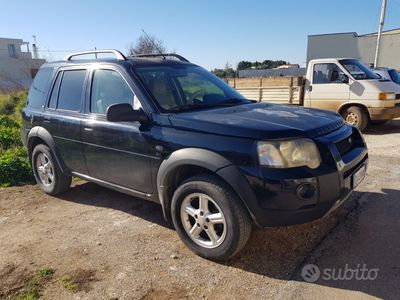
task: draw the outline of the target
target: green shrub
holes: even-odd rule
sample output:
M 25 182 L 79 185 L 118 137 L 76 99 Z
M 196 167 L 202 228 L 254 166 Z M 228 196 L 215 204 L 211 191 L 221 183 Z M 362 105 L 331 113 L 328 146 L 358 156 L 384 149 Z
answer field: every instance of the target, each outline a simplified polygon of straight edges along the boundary
M 18 122 L 21 122 L 21 114 L 22 110 L 25 105 L 27 97 L 28 92 L 26 91 L 21 91 L 19 92 L 15 92 L 10 94 L 0 95 L 0 115 L 7 115 L 13 118 Z
M 27 96 L 27 91 L 24 91 L 0 96 L 0 186 L 7 186 L 25 183 L 32 183 L 34 180 L 26 151 L 22 146 L 20 135 L 21 121 L 21 112 L 25 104 Z
M 27 183 L 34 183 L 34 178 L 32 172 L 31 167 L 28 160 L 26 149 L 23 147 L 19 146 L 0 152 L 0 186 L 8 186 Z
M 0 115 L 0 151 L 8 149 L 14 146 L 21 146 L 20 129 L 20 125 L 15 121 L 7 116 L 3 115 Z

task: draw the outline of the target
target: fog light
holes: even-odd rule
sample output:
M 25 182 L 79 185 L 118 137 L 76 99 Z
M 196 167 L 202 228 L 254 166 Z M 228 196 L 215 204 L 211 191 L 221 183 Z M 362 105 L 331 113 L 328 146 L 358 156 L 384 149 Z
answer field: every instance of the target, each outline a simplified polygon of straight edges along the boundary
M 307 200 L 313 198 L 316 194 L 317 189 L 316 189 L 315 185 L 306 183 L 298 186 L 296 193 L 296 194 L 300 199 Z

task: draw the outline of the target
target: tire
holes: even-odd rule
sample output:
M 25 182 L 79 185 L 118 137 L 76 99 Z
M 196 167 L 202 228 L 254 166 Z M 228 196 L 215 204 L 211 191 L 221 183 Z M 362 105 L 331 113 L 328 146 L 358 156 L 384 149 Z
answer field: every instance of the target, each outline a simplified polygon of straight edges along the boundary
M 227 184 L 217 177 L 212 175 L 205 174 L 195 176 L 187 180 L 180 185 L 174 193 L 171 205 L 171 212 L 173 223 L 178 234 L 186 246 L 198 255 L 207 259 L 218 261 L 223 261 L 232 257 L 244 247 L 250 235 L 252 227 L 252 221 L 247 211 L 236 194 Z M 203 204 L 200 209 L 200 203 Z M 193 230 L 193 234 L 189 233 Z
M 41 190 L 50 195 L 55 195 L 60 194 L 68 190 L 71 184 L 72 177 L 67 175 L 62 172 L 55 160 L 50 150 L 47 146 L 43 144 L 38 144 L 34 149 L 32 153 L 32 160 L 31 162 L 34 176 Z
M 356 127 L 361 131 L 365 129 L 368 124 L 369 118 L 367 112 L 363 109 L 359 107 L 355 106 L 351 106 L 343 111 L 342 116 L 347 123 Z
M 371 120 L 371 124 L 376 125 L 382 125 L 388 122 L 390 120 Z

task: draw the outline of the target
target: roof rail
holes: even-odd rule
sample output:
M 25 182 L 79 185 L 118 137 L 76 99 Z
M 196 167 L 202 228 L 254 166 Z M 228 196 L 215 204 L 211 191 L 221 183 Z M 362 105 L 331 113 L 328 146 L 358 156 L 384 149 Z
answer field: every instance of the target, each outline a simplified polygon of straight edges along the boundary
M 91 54 L 95 54 L 96 55 L 96 59 L 97 59 L 97 55 L 96 54 L 101 53 L 112 53 L 116 56 L 117 60 L 126 60 L 126 58 L 120 51 L 112 49 L 108 50 L 95 50 L 80 52 L 75 53 L 68 55 L 64 58 L 64 60 L 69 61 L 73 58 L 72 57 L 78 56 Z
M 189 62 L 189 60 L 188 60 L 182 56 L 174 53 L 162 53 L 158 54 L 146 54 L 130 55 L 130 57 L 163 57 L 165 61 L 166 57 L 174 57 L 181 61 L 185 62 Z

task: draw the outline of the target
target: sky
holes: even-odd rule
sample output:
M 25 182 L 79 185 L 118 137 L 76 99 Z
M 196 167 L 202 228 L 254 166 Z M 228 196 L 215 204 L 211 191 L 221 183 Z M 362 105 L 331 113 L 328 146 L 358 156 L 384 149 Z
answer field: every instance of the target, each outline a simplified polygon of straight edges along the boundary
M 0 22 L 0 37 L 19 38 L 31 43 L 35 34 L 41 56 L 51 60 L 61 59 L 70 52 L 94 49 L 118 49 L 126 54 L 128 48 L 142 33 L 142 28 L 148 33 L 162 39 L 167 48 L 208 69 L 223 68 L 227 62 L 234 67 L 240 60 L 259 61 L 267 59 L 280 59 L 304 65 L 306 59 L 307 35 L 342 32 L 355 32 L 362 34 L 378 31 L 381 0 L 318 0 L 296 1 L 282 0 L 276 1 L 268 0 L 260 1 L 242 0 L 203 0 L 199 1 L 185 0 L 153 1 L 88 0 L 18 1 L 0 0 L 1 15 Z M 400 0 L 388 0 L 388 4 L 384 30 L 400 28 Z

